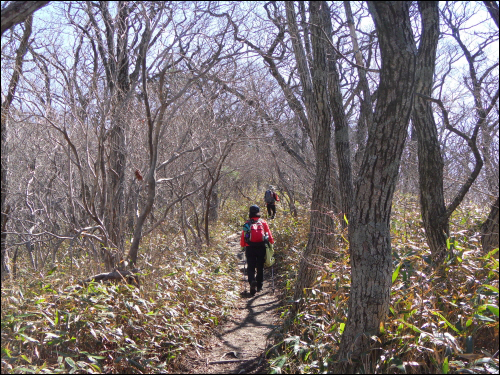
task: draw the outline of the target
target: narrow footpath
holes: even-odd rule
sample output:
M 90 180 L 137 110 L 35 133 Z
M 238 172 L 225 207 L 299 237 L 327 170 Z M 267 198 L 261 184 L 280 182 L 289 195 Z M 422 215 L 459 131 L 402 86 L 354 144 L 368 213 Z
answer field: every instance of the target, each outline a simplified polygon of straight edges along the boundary
M 238 374 L 245 374 L 268 373 L 268 366 L 264 356 L 269 344 L 268 337 L 278 320 L 278 314 L 279 301 L 277 297 L 277 290 L 273 295 L 273 288 L 271 268 L 265 269 L 263 290 L 254 296 L 250 296 L 248 282 L 243 283 L 243 274 L 245 263 L 245 257 L 239 246 L 239 235 L 235 234 L 228 239 L 228 244 L 237 256 L 239 260 L 239 278 L 241 282 L 241 291 L 248 293 L 243 293 L 228 317 L 215 331 L 213 336 L 205 340 L 203 348 L 197 348 L 185 354 L 179 369 L 184 373 Z

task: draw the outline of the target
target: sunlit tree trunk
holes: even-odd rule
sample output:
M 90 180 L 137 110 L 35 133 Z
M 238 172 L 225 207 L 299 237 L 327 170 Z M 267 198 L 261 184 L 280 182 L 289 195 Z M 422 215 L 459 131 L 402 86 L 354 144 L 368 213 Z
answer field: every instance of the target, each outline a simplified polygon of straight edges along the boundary
M 392 200 L 396 184 L 401 156 L 407 134 L 407 129 L 413 104 L 416 57 L 416 49 L 409 16 L 410 2 L 392 2 L 379 1 L 367 3 L 377 31 L 382 63 L 381 68 L 377 102 L 374 114 L 374 122 L 369 128 L 368 140 L 356 188 L 355 208 L 349 224 L 350 257 L 351 265 L 351 287 L 349 300 L 348 319 L 339 349 L 339 361 L 333 371 L 340 373 L 354 373 L 366 359 L 364 353 L 369 353 L 370 337 L 379 333 L 380 323 L 384 321 L 388 312 L 390 297 L 392 262 L 390 231 L 390 219 Z M 365 368 L 364 372 L 371 372 L 375 369 Z
M 344 108 L 339 75 L 336 63 L 337 55 L 333 48 L 331 16 L 326 1 L 318 2 L 319 10 L 320 25 L 323 31 L 322 39 L 324 47 L 328 53 L 328 81 L 329 103 L 335 128 L 334 134 L 335 148 L 338 164 L 341 204 L 341 213 L 349 219 L 353 201 L 353 194 L 351 157 L 349 131 L 349 127 Z M 342 218 L 341 223 L 345 227 L 346 223 Z
M 332 186 L 331 165 L 331 148 L 330 144 L 332 119 L 329 105 L 327 44 L 320 14 L 322 9 L 329 14 L 326 2 L 310 2 L 310 10 L 312 61 L 312 66 L 309 70 L 306 54 L 301 45 L 293 2 L 286 3 L 287 21 L 291 31 L 295 57 L 301 80 L 309 123 L 310 133 L 314 148 L 316 159 L 315 175 L 312 194 L 309 240 L 300 262 L 298 277 L 295 292 L 295 299 L 300 298 L 304 289 L 311 286 L 316 277 L 318 266 L 333 256 L 333 238 L 334 224 L 332 218 Z M 309 37 L 305 34 L 304 39 Z
M 498 100 L 498 88 L 493 95 L 484 95 L 487 89 L 484 85 L 484 77 L 479 77 L 477 65 L 477 55 L 472 53 L 469 46 L 465 45 L 460 30 L 461 17 L 451 12 L 443 12 L 442 16 L 447 26 L 451 28 L 453 37 L 462 51 L 469 68 L 469 78 L 471 83 L 467 86 L 473 97 L 475 108 L 476 122 L 469 135 L 450 124 L 448 112 L 441 100 L 432 98 L 430 94 L 432 88 L 436 46 L 439 32 L 437 3 L 431 2 L 421 2 L 419 6 L 422 16 L 422 35 L 418 61 L 418 72 L 416 93 L 418 97 L 415 108 L 414 120 L 418 141 L 418 147 L 421 203 L 422 207 L 422 216 L 430 249 L 432 253 L 435 266 L 439 267 L 443 264 L 448 251 L 446 240 L 449 234 L 449 219 L 452 214 L 461 203 L 480 173 L 484 163 L 477 144 L 478 136 L 480 129 L 486 130 L 488 117 Z M 442 112 L 443 120 L 446 129 L 464 140 L 470 148 L 475 160 L 473 170 L 454 196 L 449 205 L 445 206 L 443 190 L 443 165 L 437 133 L 430 105 L 431 102 L 437 103 Z
M 125 113 L 129 113 L 127 102 L 127 95 L 131 87 L 129 77 L 128 25 L 128 17 L 129 13 L 128 2 L 118 2 L 119 6 L 117 20 L 117 25 L 116 56 L 117 62 L 114 68 L 116 71 L 116 81 L 112 82 L 115 92 L 115 97 L 111 98 L 114 105 L 112 116 L 112 129 L 109 136 L 109 142 L 110 152 L 109 161 L 110 167 L 108 171 L 108 192 L 106 212 L 106 226 L 110 237 L 109 239 L 113 245 L 117 247 L 119 258 L 121 258 L 124 250 L 125 198 L 125 176 L 127 157 L 126 133 L 128 125 L 128 119 Z
M 446 240 L 449 234 L 449 227 L 448 220 L 445 216 L 446 209 L 444 199 L 443 172 L 444 164 L 431 102 L 417 96 L 412 117 L 413 125 L 417 135 L 419 183 L 422 218 L 428 243 L 436 263 L 441 263 L 447 253 Z M 439 10 L 437 1 L 419 1 L 419 6 L 422 22 L 422 32 L 417 59 L 416 92 L 426 95 L 431 97 L 434 78 L 434 74 L 436 62 L 436 53 L 439 36 Z

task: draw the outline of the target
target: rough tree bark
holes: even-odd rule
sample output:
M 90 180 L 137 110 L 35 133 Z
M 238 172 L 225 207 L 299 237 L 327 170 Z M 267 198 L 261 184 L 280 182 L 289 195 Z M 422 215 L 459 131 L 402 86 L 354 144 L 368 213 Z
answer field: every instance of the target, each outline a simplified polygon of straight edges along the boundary
M 308 243 L 301 258 L 295 292 L 295 300 L 299 299 L 303 294 L 304 289 L 310 287 L 316 278 L 317 270 L 317 264 L 323 264 L 322 259 L 333 259 L 333 232 L 335 228 L 331 215 L 333 214 L 331 202 L 332 194 L 331 177 L 331 133 L 332 115 L 330 109 L 330 95 L 336 95 L 328 90 L 328 84 L 335 85 L 336 81 L 329 80 L 330 67 L 328 58 L 329 45 L 326 38 L 325 11 L 329 15 L 329 11 L 326 2 L 310 2 L 310 33 L 312 56 L 311 67 L 308 67 L 307 55 L 303 48 L 297 24 L 293 1 L 285 4 L 288 25 L 292 39 L 293 48 L 298 69 L 309 123 L 310 134 L 316 157 L 316 165 L 311 204 L 310 230 Z M 304 35 L 305 41 L 310 36 Z
M 419 183 L 422 218 L 428 243 L 436 263 L 440 264 L 446 254 L 446 240 L 449 235 L 449 224 L 445 214 L 446 210 L 444 198 L 443 175 L 444 164 L 431 102 L 421 97 L 416 97 L 412 119 L 413 125 L 417 135 Z M 422 31 L 417 59 L 416 92 L 431 97 L 434 78 L 434 74 L 436 62 L 436 53 L 439 36 L 439 10 L 437 1 L 419 1 L 418 4 L 421 15 Z
M 116 246 L 121 259 L 124 250 L 125 188 L 125 174 L 127 158 L 126 141 L 126 133 L 128 126 L 128 120 L 125 114 L 128 112 L 127 99 L 131 86 L 129 77 L 128 18 L 130 12 L 128 2 L 118 2 L 118 10 L 116 32 L 117 37 L 115 54 L 116 64 L 111 64 L 115 75 L 110 83 L 115 96 L 111 99 L 114 103 L 112 117 L 112 128 L 109 135 L 110 151 L 109 161 L 110 167 L 107 178 L 109 182 L 108 188 L 105 224 L 109 234 L 111 243 Z M 107 8 L 103 8 L 103 13 L 107 15 Z
M 379 333 L 380 325 L 385 319 L 389 308 L 392 267 L 392 258 L 390 232 L 390 219 L 392 200 L 396 184 L 402 151 L 407 135 L 407 129 L 413 104 L 415 72 L 416 68 L 416 48 L 410 21 L 409 10 L 411 2 L 404 1 L 398 2 L 379 1 L 367 3 L 375 24 L 380 48 L 381 60 L 380 84 L 378 90 L 378 98 L 374 114 L 374 123 L 370 125 L 367 145 L 356 186 L 355 207 L 349 226 L 351 273 L 351 287 L 347 322 L 340 346 L 337 367 L 331 369 L 338 373 L 354 373 L 369 355 L 371 336 Z M 365 368 L 366 373 L 375 369 Z
M 328 53 L 328 79 L 329 103 L 335 127 L 334 135 L 336 155 L 337 155 L 339 178 L 341 201 L 341 213 L 350 218 L 350 213 L 353 203 L 353 193 L 351 154 L 349 136 L 349 127 L 344 108 L 341 90 L 339 73 L 336 66 L 337 55 L 333 47 L 331 15 L 326 1 L 318 2 L 320 14 L 320 22 L 319 24 L 323 31 L 323 35 L 322 39 L 324 47 Z M 342 225 L 346 227 L 347 223 L 341 218 Z

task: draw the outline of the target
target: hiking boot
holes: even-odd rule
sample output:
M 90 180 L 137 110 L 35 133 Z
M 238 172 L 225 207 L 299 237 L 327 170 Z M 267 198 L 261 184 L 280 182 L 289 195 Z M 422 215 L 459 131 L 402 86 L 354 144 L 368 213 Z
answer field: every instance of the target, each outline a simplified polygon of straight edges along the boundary
M 261 292 L 262 290 L 262 285 L 258 285 L 257 288 L 257 292 Z
M 256 283 L 256 281 L 252 281 L 250 288 L 250 293 L 252 296 L 256 294 L 257 281 Z

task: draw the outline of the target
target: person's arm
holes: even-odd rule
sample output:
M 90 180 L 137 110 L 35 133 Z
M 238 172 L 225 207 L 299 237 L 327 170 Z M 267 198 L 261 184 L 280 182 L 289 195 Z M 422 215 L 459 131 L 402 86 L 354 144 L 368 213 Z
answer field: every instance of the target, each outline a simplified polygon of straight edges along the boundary
M 268 225 L 267 222 L 263 222 L 264 230 L 268 235 L 268 239 L 270 244 L 274 244 L 274 240 L 272 234 Z

